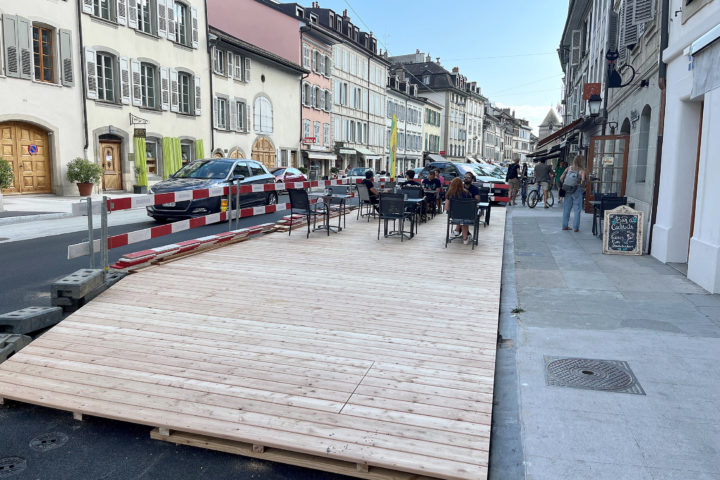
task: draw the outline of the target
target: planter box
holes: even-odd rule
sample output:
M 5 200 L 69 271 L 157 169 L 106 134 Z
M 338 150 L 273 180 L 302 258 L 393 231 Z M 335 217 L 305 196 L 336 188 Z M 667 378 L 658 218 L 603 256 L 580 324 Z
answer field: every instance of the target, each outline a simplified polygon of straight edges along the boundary
M 147 186 L 143 186 L 135 185 L 133 187 L 133 193 L 136 194 L 147 194 Z

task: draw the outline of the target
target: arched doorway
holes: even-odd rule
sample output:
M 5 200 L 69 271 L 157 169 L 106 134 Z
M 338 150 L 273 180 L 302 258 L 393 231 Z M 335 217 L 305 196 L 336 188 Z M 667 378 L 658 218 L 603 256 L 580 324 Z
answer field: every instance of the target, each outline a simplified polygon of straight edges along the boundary
M 233 149 L 232 147 L 230 154 L 229 153 L 229 158 L 237 159 L 246 158 L 244 154 L 240 148 L 238 147 L 234 147 Z
M 47 131 L 37 126 L 23 122 L 5 122 L 0 124 L 0 156 L 11 164 L 14 174 L 14 185 L 3 192 L 8 194 L 52 193 L 51 177 L 51 161 L 48 135 Z
M 122 138 L 112 134 L 104 134 L 99 136 L 99 140 L 100 164 L 103 169 L 102 187 L 104 191 L 113 190 L 123 190 L 122 167 Z
M 213 158 L 223 158 L 224 156 L 224 152 L 222 149 L 218 148 L 213 153 Z
M 252 159 L 262 163 L 270 170 L 276 166 L 276 153 L 273 144 L 265 137 L 260 137 L 255 142 L 252 149 Z

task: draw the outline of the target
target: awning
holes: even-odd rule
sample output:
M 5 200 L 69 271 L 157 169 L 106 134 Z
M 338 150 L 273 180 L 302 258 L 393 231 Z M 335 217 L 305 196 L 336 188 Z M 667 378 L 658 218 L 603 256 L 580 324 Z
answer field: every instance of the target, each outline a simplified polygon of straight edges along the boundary
M 555 145 L 550 148 L 548 148 L 531 153 L 526 155 L 527 158 L 531 158 L 540 157 L 546 156 L 554 152 L 558 151 L 562 148 L 564 148 L 564 145 L 560 144 L 562 145 Z
M 443 157 L 441 155 L 435 154 L 428 154 L 426 158 L 431 162 L 446 162 L 447 160 Z
M 303 153 L 307 155 L 308 158 L 320 160 L 336 160 L 337 158 L 336 154 L 332 153 L 315 151 L 309 150 L 304 150 Z
M 352 155 L 356 154 L 356 150 L 354 149 L 340 148 L 339 151 L 340 154 L 348 154 Z
M 360 154 L 367 159 L 373 160 L 381 158 L 381 154 L 379 154 L 368 149 L 361 147 L 356 147 L 356 151 Z
M 580 118 L 559 130 L 544 138 L 538 141 L 536 148 L 539 148 L 574 130 L 583 122 L 584 118 Z
M 466 159 L 468 162 L 469 163 L 479 163 L 475 158 L 468 156 L 467 155 Z
M 720 87 L 720 39 L 716 39 L 697 52 L 693 54 L 693 81 L 690 99 L 694 99 Z M 720 35 L 720 25 L 715 28 L 719 30 L 716 34 Z

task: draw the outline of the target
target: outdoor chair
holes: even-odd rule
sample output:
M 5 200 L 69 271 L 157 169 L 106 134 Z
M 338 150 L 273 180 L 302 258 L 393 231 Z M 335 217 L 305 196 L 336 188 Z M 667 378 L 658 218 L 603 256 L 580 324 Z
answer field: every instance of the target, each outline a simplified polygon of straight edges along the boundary
M 366 185 L 361 183 L 357 184 L 358 202 L 359 202 L 358 209 L 358 213 L 357 220 L 361 217 L 368 216 L 368 223 L 371 216 L 375 217 L 375 211 L 372 203 L 370 199 L 370 194 Z
M 307 191 L 303 189 L 288 189 L 288 193 L 291 206 L 290 211 L 291 219 L 289 231 L 290 236 L 292 229 L 292 217 L 294 213 L 306 216 L 307 232 L 306 238 L 308 238 L 311 231 L 310 220 L 312 217 L 313 223 L 313 228 L 315 228 L 317 216 L 321 215 L 325 216 L 327 214 L 326 210 L 327 206 L 321 203 L 319 204 L 311 204 L 309 198 Z M 328 237 L 330 232 L 328 228 Z
M 346 226 L 347 199 L 332 199 L 328 205 L 331 211 L 338 212 L 337 214 L 342 216 L 343 224 L 343 228 L 347 227 Z M 350 187 L 348 186 L 343 186 L 333 185 L 335 186 L 328 187 L 328 189 L 332 195 L 348 195 Z
M 451 225 L 473 225 L 472 238 L 472 250 L 478 241 L 479 217 L 476 198 L 467 199 L 451 198 L 448 213 L 445 246 L 453 240 L 450 235 L 451 231 Z
M 407 195 L 407 198 L 412 199 L 424 199 L 424 194 L 423 190 L 421 186 L 402 186 L 400 193 Z M 406 209 L 409 212 L 413 213 L 416 217 L 414 221 L 416 232 L 421 219 L 423 211 L 422 212 L 423 206 L 421 202 L 416 204 L 407 206 Z
M 621 205 L 627 205 L 627 197 L 618 197 L 617 194 L 605 194 L 599 197 L 600 203 L 593 206 L 593 222 L 592 231 L 593 235 L 601 235 L 602 231 L 605 211 L 613 209 Z M 597 223 L 601 224 L 599 230 L 598 228 Z
M 404 224 L 407 218 L 411 223 L 409 234 L 411 239 L 413 235 L 414 219 L 414 213 L 405 211 L 405 195 L 401 194 L 395 194 L 385 193 L 380 195 L 379 202 L 378 227 L 378 241 L 380 237 L 380 228 L 382 223 L 384 223 L 384 237 L 388 237 L 388 222 L 392 220 L 394 226 L 398 221 L 400 230 L 392 233 L 399 233 L 402 242 L 405 236 Z
M 490 194 L 491 190 L 489 187 L 479 187 L 480 195 L 480 202 L 486 203 L 489 205 L 485 206 L 478 207 L 478 216 L 484 227 L 488 227 L 486 226 L 489 225 L 491 208 Z

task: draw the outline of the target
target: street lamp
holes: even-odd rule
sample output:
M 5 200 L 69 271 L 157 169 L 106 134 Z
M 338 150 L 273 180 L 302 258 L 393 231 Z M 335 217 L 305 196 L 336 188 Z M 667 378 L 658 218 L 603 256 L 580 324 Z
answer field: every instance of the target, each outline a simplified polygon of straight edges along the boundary
M 602 102 L 601 96 L 597 94 L 592 94 L 588 100 L 588 104 L 590 112 L 590 117 L 596 117 L 599 115 Z

